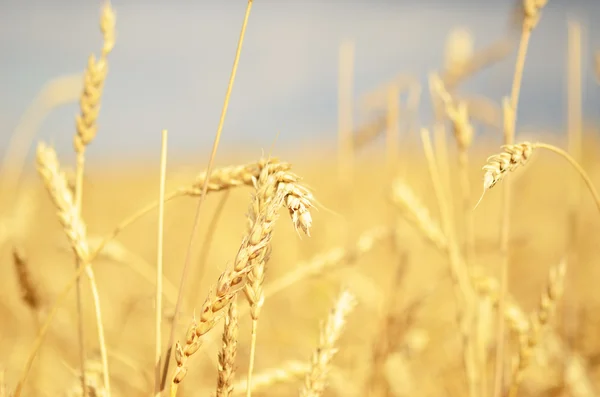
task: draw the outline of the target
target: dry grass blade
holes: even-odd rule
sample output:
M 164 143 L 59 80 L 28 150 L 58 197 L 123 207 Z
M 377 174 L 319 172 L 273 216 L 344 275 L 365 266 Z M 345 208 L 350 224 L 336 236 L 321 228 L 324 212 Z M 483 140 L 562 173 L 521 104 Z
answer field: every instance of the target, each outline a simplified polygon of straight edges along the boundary
M 343 291 L 340 295 L 326 322 L 321 329 L 318 348 L 315 351 L 311 360 L 311 367 L 306 376 L 304 384 L 299 393 L 300 397 L 316 397 L 321 395 L 326 387 L 327 376 L 330 369 L 331 362 L 337 350 L 336 345 L 346 322 L 346 318 L 354 308 L 356 304 L 354 296 L 349 291 Z
M 232 299 L 228 312 L 224 322 L 224 329 L 222 337 L 222 347 L 219 353 L 218 377 L 217 384 L 216 397 L 227 397 L 232 395 L 234 388 L 233 382 L 235 373 L 235 363 L 237 351 L 238 331 L 238 316 L 236 299 Z

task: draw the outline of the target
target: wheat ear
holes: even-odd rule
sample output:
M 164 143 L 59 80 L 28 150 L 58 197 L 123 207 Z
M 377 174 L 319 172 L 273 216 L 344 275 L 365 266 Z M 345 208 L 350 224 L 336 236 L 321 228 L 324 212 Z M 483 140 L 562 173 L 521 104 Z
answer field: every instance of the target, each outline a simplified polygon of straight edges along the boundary
M 512 375 L 512 379 L 508 395 L 510 397 L 516 397 L 518 389 L 523 377 L 524 371 L 528 366 L 535 347 L 539 344 L 542 328 L 548 325 L 550 318 L 555 312 L 557 304 L 561 297 L 563 292 L 566 269 L 566 263 L 563 261 L 557 266 L 550 269 L 547 290 L 542 294 L 537 311 L 531 315 L 528 329 L 520 334 L 519 349 Z
M 538 142 L 538 143 L 523 142 L 518 144 L 502 146 L 504 152 L 489 157 L 487 164 L 482 168 L 485 172 L 483 186 L 483 194 L 505 178 L 507 174 L 526 164 L 535 149 L 543 149 L 551 151 L 567 160 L 579 174 L 587 186 L 599 210 L 600 210 L 600 197 L 591 179 L 581 165 L 570 155 L 564 150 L 552 145 Z
M 218 375 L 216 397 L 228 397 L 232 395 L 234 388 L 233 382 L 235 373 L 235 362 L 237 350 L 238 330 L 238 315 L 236 299 L 234 298 L 230 303 L 227 315 L 224 322 L 224 329 L 222 337 L 222 347 L 218 359 L 219 363 L 218 368 Z
M 298 183 L 298 177 L 291 173 L 281 172 L 271 173 L 268 166 L 262 172 L 269 174 L 266 178 L 267 182 L 276 192 L 275 197 L 269 201 L 268 205 L 262 208 L 259 216 L 253 219 L 253 224 L 244 238 L 232 266 L 228 268 L 222 273 L 217 282 L 217 286 L 210 292 L 203 305 L 199 319 L 194 321 L 188 330 L 185 346 L 177 342 L 176 349 L 176 360 L 177 366 L 171 381 L 171 397 L 177 394 L 178 386 L 185 377 L 187 370 L 186 364 L 189 357 L 198 350 L 201 343 L 201 337 L 214 327 L 218 320 L 217 316 L 221 309 L 231 302 L 240 288 L 243 288 L 246 276 L 252 269 L 250 265 L 255 258 L 265 257 L 269 250 L 274 225 L 278 217 L 278 211 L 283 206 L 287 207 L 295 228 L 308 234 L 312 221 L 309 210 L 313 205 L 313 200 L 312 194 Z M 250 213 L 255 207 L 259 196 L 255 195 L 251 204 Z
M 14 397 L 19 397 L 38 350 L 60 303 L 65 297 L 80 275 L 89 268 L 89 249 L 85 225 L 74 202 L 73 196 L 68 188 L 65 176 L 61 171 L 55 151 L 41 142 L 37 149 L 37 169 L 50 196 L 57 210 L 57 215 L 72 248 L 76 256 L 81 259 L 83 264 L 75 273 L 74 278 L 63 291 L 50 311 L 39 332 L 21 377 L 13 393 Z M 96 319 L 98 327 L 99 339 L 104 340 L 101 312 L 99 304 L 96 304 Z M 106 345 L 102 342 L 100 345 L 104 368 L 107 369 L 107 354 L 103 349 Z M 98 295 L 94 295 L 94 302 L 99 303 Z M 105 371 L 105 383 L 109 371 Z

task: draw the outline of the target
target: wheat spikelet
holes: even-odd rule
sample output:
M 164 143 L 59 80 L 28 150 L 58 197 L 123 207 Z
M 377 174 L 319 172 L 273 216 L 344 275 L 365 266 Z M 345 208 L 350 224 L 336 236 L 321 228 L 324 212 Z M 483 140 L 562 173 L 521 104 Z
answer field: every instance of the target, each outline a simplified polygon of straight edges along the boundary
M 73 197 L 69 189 L 63 172 L 61 172 L 56 153 L 53 148 L 46 146 L 43 142 L 39 142 L 37 149 L 37 169 L 52 200 L 57 209 L 57 214 L 60 222 L 76 255 L 84 262 L 88 259 L 89 249 L 86 237 L 86 228 L 84 223 L 80 216 L 78 210 L 74 204 Z
M 521 166 L 525 165 L 531 156 L 534 148 L 534 145 L 528 142 L 523 142 L 518 144 L 502 146 L 503 152 L 492 156 L 488 158 L 487 163 L 483 168 L 485 172 L 484 177 L 484 190 L 488 190 L 493 187 L 505 177 L 507 173 L 512 172 Z
M 273 228 L 278 216 L 278 212 L 281 207 L 286 205 L 296 228 L 308 231 L 311 224 L 311 217 L 308 211 L 312 206 L 312 195 L 303 187 L 297 184 L 298 177 L 290 173 L 280 172 L 271 173 L 269 170 L 277 170 L 277 166 L 271 169 L 268 166 L 264 172 L 269 173 L 270 186 L 277 186 L 274 198 L 262 209 L 260 214 L 253 219 L 254 223 L 245 237 L 235 258 L 233 265 L 229 267 L 219 276 L 216 287 L 208 295 L 202 307 L 199 319 L 194 321 L 188 330 L 185 347 L 178 342 L 176 346 L 176 358 L 177 366 L 171 382 L 171 396 L 176 396 L 178 385 L 184 378 L 187 371 L 186 366 L 187 359 L 196 351 L 201 343 L 200 337 L 212 329 L 218 320 L 216 316 L 234 297 L 238 290 L 244 286 L 245 277 L 252 269 L 249 265 L 254 258 L 264 258 L 270 244 Z M 259 198 L 255 195 L 251 204 L 251 212 L 255 205 L 254 201 Z
M 326 322 L 321 329 L 318 348 L 315 351 L 311 360 L 311 367 L 306 375 L 304 384 L 299 393 L 300 397 L 316 397 L 321 395 L 326 387 L 327 376 L 329 371 L 332 359 L 337 351 L 336 344 L 345 325 L 346 318 L 354 308 L 356 304 L 354 296 L 349 291 L 343 291 L 340 295 L 331 312 Z
M 222 338 L 222 348 L 219 354 L 218 376 L 216 397 L 224 397 L 232 395 L 234 388 L 233 383 L 235 371 L 235 362 L 237 350 L 238 328 L 238 316 L 236 299 L 232 299 L 228 312 L 224 322 L 224 330 Z

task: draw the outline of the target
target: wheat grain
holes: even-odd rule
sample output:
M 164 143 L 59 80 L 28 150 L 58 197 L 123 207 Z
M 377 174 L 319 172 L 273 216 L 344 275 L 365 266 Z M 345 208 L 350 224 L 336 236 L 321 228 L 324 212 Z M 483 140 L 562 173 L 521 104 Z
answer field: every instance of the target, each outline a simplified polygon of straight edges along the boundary
M 216 397 L 227 397 L 232 395 L 234 388 L 233 383 L 235 372 L 235 363 L 237 350 L 238 330 L 238 316 L 236 299 L 232 299 L 228 312 L 224 322 L 224 329 L 222 337 L 222 347 L 219 353 L 218 379 L 217 386 Z

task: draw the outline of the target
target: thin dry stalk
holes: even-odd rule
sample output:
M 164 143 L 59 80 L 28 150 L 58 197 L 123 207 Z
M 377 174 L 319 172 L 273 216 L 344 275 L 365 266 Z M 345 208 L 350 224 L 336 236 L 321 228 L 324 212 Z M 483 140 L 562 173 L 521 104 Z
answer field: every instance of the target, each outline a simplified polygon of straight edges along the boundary
M 179 385 L 187 373 L 187 359 L 198 350 L 202 341 L 201 337 L 214 327 L 219 313 L 236 295 L 239 290 L 244 287 L 246 275 L 252 271 L 251 265 L 256 258 L 265 258 L 270 248 L 270 244 L 274 225 L 278 217 L 278 211 L 283 206 L 287 207 L 296 230 L 300 229 L 308 235 L 312 220 L 309 210 L 313 205 L 313 199 L 312 194 L 298 183 L 298 177 L 293 174 L 285 172 L 276 172 L 272 173 L 268 166 L 263 171 L 266 175 L 266 184 L 277 192 L 274 198 L 264 207 L 259 215 L 250 219 L 255 222 L 249 229 L 249 233 L 245 236 L 232 266 L 227 268 L 218 279 L 216 287 L 210 292 L 203 305 L 198 321 L 194 320 L 187 333 L 186 342 L 183 346 L 178 342 L 176 346 L 176 359 L 177 367 L 172 378 L 170 392 L 172 397 L 176 396 Z M 257 206 L 258 195 L 254 195 L 249 212 L 252 213 Z
M 548 0 L 523 0 L 523 17 L 522 31 L 517 55 L 509 105 L 504 102 L 504 145 L 513 145 L 516 127 L 516 120 L 520 91 L 526 56 L 532 31 L 539 21 L 541 10 Z M 502 216 L 500 234 L 501 273 L 500 278 L 501 287 L 500 306 L 496 339 L 497 343 L 493 397 L 500 397 L 502 393 L 504 366 L 504 347 L 505 343 L 503 310 L 508 288 L 510 225 L 510 202 L 511 192 L 509 182 L 504 189 L 502 203 Z
M 167 351 L 165 355 L 165 361 L 161 391 L 165 388 L 173 343 L 175 339 L 175 330 L 177 325 L 185 290 L 190 263 L 193 243 L 195 241 L 200 221 L 200 212 L 202 204 L 205 199 L 208 189 L 208 184 L 222 133 L 231 95 L 235 80 L 246 30 L 253 2 L 253 0 L 248 0 L 244 18 L 235 55 L 231 73 L 213 145 L 210 158 L 208 163 L 206 175 L 208 176 L 204 181 L 194 217 L 193 226 L 185 256 L 182 274 L 179 287 L 179 293 L 172 321 Z
M 154 364 L 155 378 L 154 393 L 155 397 L 160 397 L 161 365 L 162 341 L 162 325 L 163 307 L 162 303 L 163 291 L 163 258 L 164 236 L 164 216 L 165 194 L 168 134 L 167 130 L 163 130 L 161 136 L 160 176 L 159 183 L 159 202 L 157 240 L 157 258 L 156 281 L 155 306 L 155 360 Z
M 238 316 L 236 299 L 232 299 L 229 308 L 228 313 L 224 321 L 224 329 L 222 339 L 222 347 L 219 353 L 218 378 L 217 384 L 216 397 L 230 397 L 233 393 L 234 387 L 233 383 L 235 372 L 235 363 L 237 350 L 238 332 Z
M 534 350 L 539 343 L 543 328 L 547 326 L 551 317 L 555 311 L 564 289 L 564 281 L 566 270 L 566 262 L 563 261 L 557 266 L 550 269 L 548 287 L 541 297 L 538 309 L 531 317 L 529 321 L 529 326 L 526 332 L 520 334 L 519 350 L 513 370 L 512 379 L 508 395 L 510 397 L 516 397 L 518 389 L 523 377 L 524 371 L 528 366 Z
M 288 361 L 279 366 L 279 367 L 266 370 L 253 376 L 252 392 L 261 390 L 278 383 L 288 382 L 304 375 L 310 370 L 310 366 L 306 363 L 297 361 Z M 248 386 L 247 383 L 247 379 L 241 379 L 234 384 L 233 390 L 233 395 L 243 395 Z
M 353 97 L 354 85 L 354 76 L 355 46 L 353 41 L 346 41 L 340 45 L 338 59 L 338 167 L 339 195 L 343 198 L 341 208 L 344 213 L 345 217 L 340 225 L 342 234 L 347 242 L 353 238 L 351 231 L 352 215 L 353 204 L 351 199 L 352 195 L 354 180 L 354 173 L 355 153 L 353 132 L 354 116 L 353 118 L 354 101 Z
M 568 76 L 567 92 L 568 122 L 568 151 L 579 164 L 583 164 L 582 119 L 582 67 L 581 63 L 582 29 L 580 23 L 570 20 L 568 24 L 568 60 L 567 64 Z M 578 242 L 580 238 L 583 211 L 579 211 L 583 194 L 583 185 L 580 180 L 575 180 L 569 192 L 568 229 L 567 255 L 570 266 L 577 266 L 578 258 Z M 572 339 L 577 328 L 577 320 L 576 315 L 579 305 L 576 300 L 565 298 L 564 301 L 569 301 L 573 307 L 565 317 L 564 326 L 567 338 Z
M 217 235 L 217 227 L 226 206 L 227 201 L 229 197 L 230 191 L 225 191 L 219 202 L 218 206 L 214 211 L 210 222 L 208 225 L 205 237 L 201 245 L 201 250 L 197 262 L 197 269 L 196 273 L 192 279 L 191 291 L 194 291 L 190 300 L 190 302 L 196 303 L 200 295 L 200 287 L 204 279 L 205 272 L 210 251 L 214 239 Z
M 532 156 L 534 150 L 539 149 L 544 149 L 555 153 L 562 157 L 569 162 L 581 177 L 590 191 L 597 206 L 600 212 L 600 197 L 590 177 L 578 162 L 564 150 L 550 144 L 538 142 L 537 143 L 523 142 L 518 144 L 502 146 L 504 152 L 489 157 L 487 164 L 482 168 L 485 170 L 483 187 L 484 189 L 482 196 L 488 190 L 504 179 L 507 174 L 526 164 L 528 159 Z
M 349 291 L 343 291 L 338 298 L 326 322 L 321 328 L 319 345 L 315 351 L 311 360 L 311 367 L 306 375 L 304 384 L 299 393 L 300 397 L 316 397 L 321 396 L 325 389 L 328 374 L 332 360 L 337 351 L 336 345 L 338 340 L 345 325 L 347 317 L 354 308 L 356 304 L 354 296 Z
M 74 204 L 81 217 L 86 148 L 96 136 L 98 127 L 97 121 L 103 89 L 108 69 L 107 64 L 107 57 L 114 47 L 115 41 L 115 14 L 108 0 L 103 7 L 100 22 L 100 28 L 103 35 L 103 46 L 98 61 L 92 54 L 89 58 L 88 65 L 84 74 L 84 84 L 80 99 L 80 114 L 76 116 L 76 134 L 74 140 L 74 147 L 76 154 L 76 174 L 74 194 Z M 79 279 L 76 286 L 78 327 L 83 396 L 87 395 L 85 375 L 85 360 L 83 314 L 81 291 L 81 283 Z M 93 269 L 89 268 L 86 272 L 91 285 L 92 292 L 94 296 L 98 295 Z M 75 264 L 77 269 L 84 263 L 80 257 L 76 257 Z M 105 387 L 110 396 L 110 385 L 106 382 Z M 100 338 L 99 343 L 103 345 L 104 341 Z M 105 381 L 109 380 L 108 375 L 105 375 Z M 106 346 L 102 346 L 101 350 L 106 350 Z M 99 331 L 99 335 L 103 335 L 103 331 Z M 100 311 L 97 306 L 96 311 Z
M 453 283 L 453 289 L 457 304 L 457 320 L 461 334 L 461 339 L 464 344 L 464 364 L 466 372 L 470 396 L 474 397 L 477 393 L 479 383 L 481 379 L 478 366 L 476 352 L 476 333 L 477 329 L 475 321 L 475 306 L 477 298 L 471 284 L 467 267 L 461 257 L 456 241 L 451 212 L 448 202 L 449 198 L 444 193 L 444 187 L 429 135 L 428 130 L 422 129 L 421 134 L 424 150 L 442 220 L 442 225 L 448 244 L 447 252 L 450 264 L 450 273 Z

